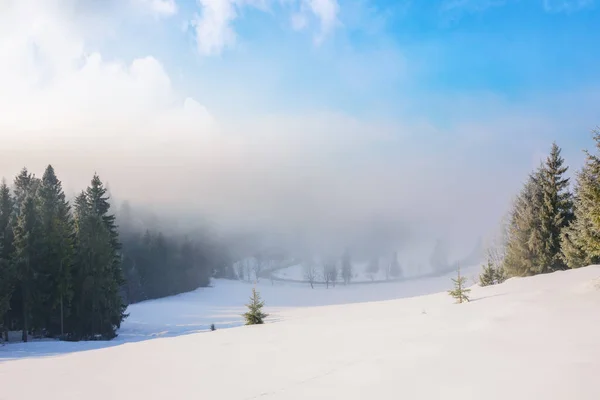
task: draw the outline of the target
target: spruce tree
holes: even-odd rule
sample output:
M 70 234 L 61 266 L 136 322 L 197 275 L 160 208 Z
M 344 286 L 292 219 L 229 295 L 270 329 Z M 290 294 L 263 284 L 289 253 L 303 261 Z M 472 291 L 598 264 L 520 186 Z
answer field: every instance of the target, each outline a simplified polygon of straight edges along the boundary
M 10 306 L 10 302 L 13 294 L 15 282 L 14 269 L 11 262 L 13 243 L 13 234 L 11 224 L 11 218 L 13 211 L 13 201 L 10 190 L 4 179 L 0 186 L 0 326 L 4 326 L 4 334 L 6 341 L 8 338 L 8 321 L 6 317 Z
M 121 296 L 121 288 L 124 282 L 121 267 L 120 245 L 114 216 L 109 214 L 110 206 L 106 191 L 97 175 L 94 175 L 90 186 L 75 199 L 76 248 L 75 269 L 73 276 L 75 292 L 73 302 L 73 314 L 71 320 L 74 325 L 74 330 L 78 338 L 89 338 L 93 337 L 110 338 L 114 337 L 122 321 L 126 316 L 125 311 L 126 307 Z
M 343 255 L 342 258 L 342 264 L 341 275 L 345 285 L 349 284 L 352 278 L 352 264 L 350 254 L 348 250 L 346 250 Z
M 562 258 L 569 268 L 577 268 L 600 262 L 600 159 L 597 154 L 600 153 L 600 131 L 596 130 L 593 137 L 596 145 L 597 155 L 586 151 L 586 161 L 582 169 L 577 175 L 574 200 L 574 218 L 569 227 L 564 230 L 561 237 Z
M 553 142 L 551 152 L 541 170 L 539 177 L 539 183 L 542 193 L 542 200 L 539 212 L 539 224 L 541 233 L 539 267 L 537 272 L 543 273 L 566 269 L 566 266 L 561 256 L 561 235 L 563 231 L 569 224 L 573 218 L 573 205 L 572 196 L 568 189 L 569 179 L 564 176 L 568 169 L 564 164 L 564 160 L 561 156 L 561 149 Z
M 532 275 L 540 272 L 540 255 L 542 238 L 542 234 L 538 214 L 539 216 L 543 196 L 539 178 L 540 170 L 530 175 L 530 176 L 515 201 L 511 212 L 509 225 L 507 234 L 506 253 L 503 263 L 504 270 L 508 276 L 523 276 Z
M 453 283 L 454 281 L 455 288 L 447 292 L 456 299 L 458 303 L 461 303 L 470 301 L 468 294 L 471 290 L 465 287 L 466 281 L 466 277 L 460 275 L 460 266 L 457 271 L 457 279 L 452 278 Z
M 496 284 L 500 284 L 504 282 L 507 278 L 504 268 L 502 265 L 496 265 L 494 270 L 495 274 L 495 278 Z
M 44 280 L 42 290 L 47 291 L 47 298 L 41 309 L 45 324 L 51 334 L 64 333 L 64 320 L 65 308 L 69 306 L 72 295 L 71 280 L 71 268 L 73 261 L 74 243 L 74 229 L 69 205 L 65 197 L 60 180 L 56 176 L 53 166 L 49 165 L 44 174 L 37 192 L 40 218 L 43 235 L 43 249 L 44 253 L 40 268 L 40 273 Z
M 263 324 L 265 318 L 269 316 L 261 311 L 264 305 L 264 301 L 262 301 L 258 292 L 253 287 L 252 291 L 252 295 L 250 298 L 250 302 L 246 305 L 248 309 L 248 312 L 244 313 L 243 316 L 245 319 L 247 325 Z
M 479 277 L 480 285 L 481 286 L 488 286 L 496 284 L 496 270 L 494 266 L 491 261 L 488 261 L 487 265 L 483 265 L 483 270 Z
M 21 305 L 22 317 L 23 341 L 27 341 L 27 337 L 30 327 L 29 323 L 31 311 L 35 301 L 41 301 L 36 295 L 42 294 L 34 291 L 36 283 L 37 269 L 43 255 L 42 248 L 42 236 L 40 230 L 39 217 L 37 213 L 33 196 L 29 195 L 23 200 L 14 231 L 14 246 L 13 261 L 21 292 Z

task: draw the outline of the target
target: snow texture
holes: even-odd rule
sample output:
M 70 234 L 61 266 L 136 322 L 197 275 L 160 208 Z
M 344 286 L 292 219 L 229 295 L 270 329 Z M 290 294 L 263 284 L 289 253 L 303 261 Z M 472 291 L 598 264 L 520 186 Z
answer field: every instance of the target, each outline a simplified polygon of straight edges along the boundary
M 261 280 L 258 286 L 270 316 L 265 325 L 221 329 L 241 325 L 243 308 L 253 287 L 246 283 L 219 280 L 211 287 L 168 298 L 133 305 L 117 339 L 110 342 L 64 343 L 52 341 L 0 346 L 0 400 L 41 399 L 201 399 L 400 399 L 600 399 L 600 386 L 595 382 L 600 372 L 600 265 L 585 268 L 527 278 L 511 279 L 499 286 L 472 287 L 471 302 L 458 305 L 444 290 L 452 288 L 449 276 L 413 281 L 310 289 L 307 285 L 279 284 Z M 470 280 L 477 271 L 464 269 Z M 216 324 L 217 332 L 208 332 L 211 322 Z

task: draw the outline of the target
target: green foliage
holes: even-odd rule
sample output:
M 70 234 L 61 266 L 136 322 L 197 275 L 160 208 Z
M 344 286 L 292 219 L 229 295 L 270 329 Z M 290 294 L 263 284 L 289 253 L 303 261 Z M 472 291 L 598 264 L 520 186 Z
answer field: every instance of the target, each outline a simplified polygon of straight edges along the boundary
M 98 176 L 94 175 L 89 187 L 75 198 L 72 209 L 66 199 L 61 183 L 52 166 L 48 166 L 41 180 L 23 168 L 14 180 L 13 195 L 5 181 L 0 186 L 0 328 L 22 329 L 24 341 L 30 333 L 73 340 L 113 338 L 125 316 L 126 304 L 123 297 L 128 297 L 135 301 L 175 294 L 209 284 L 211 273 L 227 276 L 227 259 L 223 251 L 214 243 L 207 240 L 196 242 L 183 238 L 167 238 L 160 233 L 134 234 L 130 228 L 126 250 L 122 247 L 119 232 L 106 189 Z M 123 220 L 127 220 L 126 206 Z M 126 268 L 127 281 L 122 267 Z
M 561 236 L 562 258 L 569 268 L 577 268 L 600 262 L 600 160 L 597 155 L 586 152 L 586 161 L 582 169 L 578 174 L 575 187 L 574 206 L 574 220 L 567 229 L 563 231 Z M 594 136 L 597 152 L 600 152 L 600 131 L 596 130 Z
M 561 255 L 561 236 L 573 218 L 572 205 L 572 196 L 568 190 L 569 180 L 563 176 L 567 171 L 558 146 L 553 144 L 551 152 L 545 163 L 538 168 L 529 178 L 513 206 L 508 235 L 508 240 L 504 262 L 504 270 L 508 276 L 525 276 L 565 269 L 566 265 Z
M 541 273 L 567 269 L 561 255 L 560 237 L 563 231 L 573 219 L 573 197 L 569 190 L 569 179 L 563 176 L 568 170 L 561 155 L 561 149 L 553 142 L 551 152 L 541 170 L 539 183 L 542 193 L 542 200 L 539 217 L 539 223 L 541 230 L 540 257 L 539 264 Z
M 487 286 L 494 285 L 502 283 L 506 280 L 504 269 L 501 265 L 496 265 L 490 260 L 488 260 L 487 265 L 483 265 L 483 270 L 479 277 L 480 286 Z
M 480 285 L 481 286 L 488 286 L 493 285 L 496 283 L 495 278 L 496 274 L 495 269 L 492 263 L 488 261 L 488 262 L 487 266 L 483 265 L 483 270 L 479 277 Z
M 252 290 L 252 295 L 250 298 L 250 302 L 246 305 L 248 309 L 248 312 L 244 313 L 243 316 L 245 319 L 247 325 L 263 324 L 265 318 L 269 316 L 261 311 L 264 305 L 264 301 L 261 300 L 260 295 L 254 287 Z
M 160 232 L 146 231 L 143 235 L 130 233 L 125 235 L 123 239 L 123 269 L 127 279 L 126 290 L 129 302 L 134 302 L 177 294 L 195 289 L 209 284 L 211 271 L 218 260 L 218 255 L 213 253 L 199 243 L 187 238 L 181 238 L 167 237 Z
M 458 303 L 461 303 L 470 301 L 468 294 L 471 290 L 467 288 L 465 288 L 465 284 L 467 279 L 466 277 L 460 275 L 460 268 L 458 268 L 457 273 L 457 279 L 451 278 L 454 283 L 454 289 L 449 291 L 448 290 L 449 296 L 450 295 L 456 299 Z
M 37 321 L 47 329 L 49 335 L 64 334 L 64 322 L 65 312 L 68 312 L 73 293 L 71 273 L 74 260 L 74 227 L 69 205 L 65 197 L 61 183 L 56 176 L 53 167 L 49 165 L 44 174 L 37 192 L 38 211 L 40 216 L 40 228 L 42 232 L 42 246 L 43 256 L 39 266 L 39 280 L 37 290 L 46 294 L 45 302 L 38 303 L 37 312 Z
M 109 339 L 116 335 L 116 330 L 126 316 L 125 311 L 126 307 L 121 296 L 121 290 L 124 280 L 121 268 L 120 246 L 114 215 L 110 214 L 110 203 L 104 187 L 98 176 L 94 175 L 90 186 L 75 199 L 75 225 L 76 229 L 75 242 L 75 252 L 76 267 L 73 278 L 75 288 L 74 293 L 72 326 L 73 334 L 79 338 L 92 338 L 98 336 Z
M 0 326 L 3 325 L 5 316 L 10 307 L 10 301 L 13 294 L 15 282 L 15 275 L 13 266 L 11 262 L 11 258 L 13 243 L 13 237 L 11 223 L 11 217 L 13 209 L 13 200 L 8 186 L 4 180 L 0 186 Z M 5 326 L 6 330 L 9 327 Z
M 27 334 L 30 328 L 30 321 L 33 304 L 40 304 L 46 300 L 46 293 L 37 290 L 36 285 L 39 285 L 39 268 L 43 255 L 43 240 L 39 223 L 39 216 L 36 209 L 33 195 L 27 195 L 23 200 L 16 222 L 14 229 L 14 251 L 12 260 L 20 288 L 23 334 L 23 340 L 27 342 Z

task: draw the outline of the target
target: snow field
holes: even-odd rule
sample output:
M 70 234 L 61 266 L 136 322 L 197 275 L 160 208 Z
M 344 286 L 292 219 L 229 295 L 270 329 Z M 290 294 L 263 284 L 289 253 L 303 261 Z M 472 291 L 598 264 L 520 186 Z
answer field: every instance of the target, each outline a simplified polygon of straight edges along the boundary
M 217 281 L 215 287 L 133 306 L 119 338 L 103 349 L 87 343 L 68 344 L 53 342 L 8 345 L 0 348 L 0 399 L 12 400 L 41 398 L 52 399 L 255 399 L 399 399 L 600 399 L 600 387 L 595 383 L 600 371 L 600 267 L 594 266 L 582 269 L 508 281 L 501 285 L 483 288 L 472 287 L 472 302 L 458 305 L 444 292 L 416 297 L 394 299 L 450 289 L 451 283 L 447 276 L 419 281 L 311 290 L 304 285 L 270 286 L 269 281 L 258 284 L 272 323 L 186 335 L 203 328 L 203 323 L 236 322 L 243 309 L 232 306 L 247 299 L 251 286 L 235 282 Z M 60 350 L 61 345 L 79 345 L 80 349 Z M 26 356 L 17 354 L 20 348 L 31 348 Z M 147 339 L 166 330 L 162 338 Z

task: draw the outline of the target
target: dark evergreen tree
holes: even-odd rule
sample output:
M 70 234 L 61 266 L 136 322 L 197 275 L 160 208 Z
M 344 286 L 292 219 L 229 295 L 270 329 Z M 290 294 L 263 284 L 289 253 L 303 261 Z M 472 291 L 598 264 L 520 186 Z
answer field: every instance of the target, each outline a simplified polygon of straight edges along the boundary
M 42 235 L 40 229 L 39 217 L 37 213 L 33 196 L 29 195 L 23 200 L 14 231 L 14 247 L 13 260 L 14 266 L 21 291 L 21 301 L 23 341 L 27 341 L 30 328 L 29 324 L 32 308 L 36 301 L 40 301 L 39 295 L 44 294 L 33 292 L 36 286 L 37 280 L 38 267 L 43 256 L 42 245 Z
M 254 287 L 252 290 L 252 295 L 250 298 L 250 303 L 247 304 L 248 312 L 244 313 L 243 316 L 245 319 L 247 325 L 263 324 L 265 318 L 269 316 L 261 311 L 264 306 L 264 301 L 261 300 L 260 295 Z
M 568 228 L 563 231 L 561 239 L 562 257 L 569 268 L 577 268 L 600 262 L 600 158 L 595 154 L 586 151 L 586 161 L 582 169 L 577 175 L 574 200 L 574 219 Z M 593 135 L 597 152 L 600 153 L 600 131 L 596 130 Z
M 460 275 L 460 268 L 457 269 L 457 279 L 452 278 L 455 288 L 447 292 L 456 299 L 458 303 L 461 303 L 470 301 L 468 294 L 471 290 L 465 287 L 466 281 L 466 277 Z
M 23 168 L 14 180 L 13 189 L 13 208 L 9 223 L 11 232 L 9 234 L 13 241 L 6 249 L 11 255 L 11 260 L 14 255 L 14 249 L 15 231 L 17 227 L 18 218 L 26 198 L 30 197 L 34 199 L 38 184 L 38 180 L 34 175 L 30 174 L 26 168 Z M 29 320 L 29 309 L 25 310 L 23 308 L 24 304 L 30 306 L 35 302 L 31 299 L 27 299 L 24 297 L 31 297 L 31 293 L 32 287 L 27 287 L 30 293 L 26 294 L 22 292 L 26 286 L 21 285 L 19 271 L 13 259 L 11 262 L 14 275 L 14 290 L 10 300 L 9 310 L 5 318 L 9 321 L 13 321 L 17 323 L 16 329 L 22 329 L 25 323 L 30 321 L 23 321 L 25 314 Z M 33 285 L 32 281 L 28 284 Z M 32 328 L 28 325 L 27 329 Z
M 15 275 L 13 266 L 11 262 L 13 245 L 13 235 L 11 223 L 11 219 L 13 211 L 13 201 L 8 184 L 3 180 L 0 186 L 0 326 L 4 326 L 4 336 L 7 341 L 8 337 L 9 322 L 7 317 L 11 299 L 13 294 L 15 282 Z
M 71 270 L 74 253 L 73 241 L 74 237 L 74 228 L 69 204 L 66 200 L 61 183 L 58 179 L 52 166 L 48 165 L 37 191 L 39 213 L 42 233 L 43 255 L 39 268 L 39 285 L 37 290 L 44 291 L 46 295 L 44 301 L 38 304 L 39 319 L 51 335 L 64 334 L 64 322 L 65 306 L 68 310 L 72 294 L 71 282 L 72 284 Z
M 126 306 L 123 301 L 121 290 L 124 283 L 121 267 L 120 245 L 114 215 L 109 214 L 110 206 L 106 190 L 97 175 L 94 175 L 90 186 L 75 199 L 76 236 L 76 265 L 74 273 L 74 290 L 73 313 L 74 333 L 77 338 L 90 338 L 94 337 L 111 338 L 116 335 L 116 331 L 126 316 L 125 312 Z
M 504 268 L 502 265 L 496 265 L 494 270 L 495 274 L 495 278 L 496 284 L 500 284 L 504 282 L 507 278 Z
M 488 286 L 496 284 L 496 270 L 493 265 L 489 260 L 487 264 L 483 266 L 483 270 L 479 277 L 480 285 L 481 286 Z
M 398 257 L 397 252 L 394 252 L 389 268 L 390 274 L 393 278 L 401 278 L 402 276 L 402 271 L 400 265 L 398 261 Z
M 568 167 L 563 166 L 564 162 L 560 154 L 562 150 L 554 143 L 551 152 L 543 165 L 534 173 L 530 177 L 513 207 L 508 235 L 508 240 L 503 267 L 508 276 L 527 276 L 564 269 L 566 265 L 561 255 L 561 236 L 573 218 L 572 205 L 572 195 L 568 192 L 569 179 L 564 177 Z
M 569 179 L 564 176 L 568 169 L 564 164 L 564 160 L 561 156 L 561 149 L 553 142 L 551 152 L 541 170 L 539 176 L 539 183 L 542 193 L 542 200 L 538 215 L 541 237 L 541 243 L 531 242 L 535 246 L 540 246 L 538 268 L 533 272 L 543 273 L 566 269 L 566 265 L 561 256 L 561 235 L 563 231 L 569 224 L 573 218 L 573 205 L 572 196 L 568 189 Z
M 350 254 L 348 250 L 346 250 L 343 255 L 342 257 L 342 261 L 341 274 L 343 280 L 346 285 L 350 283 L 352 276 L 353 271 L 351 258 Z

